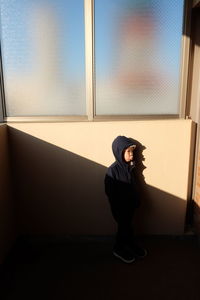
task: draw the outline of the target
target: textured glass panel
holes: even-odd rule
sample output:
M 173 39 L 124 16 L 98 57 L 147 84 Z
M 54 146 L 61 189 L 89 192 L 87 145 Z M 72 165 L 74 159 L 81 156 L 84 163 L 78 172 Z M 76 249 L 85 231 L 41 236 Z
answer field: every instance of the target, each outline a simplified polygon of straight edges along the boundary
M 96 69 L 96 112 L 98 115 L 103 114 L 177 114 L 179 111 L 179 81 L 182 27 L 183 13 L 183 0 L 95 0 L 95 47 Z
M 8 116 L 49 115 L 84 115 L 86 110 L 85 99 L 84 33 L 84 0 L 0 0 L 1 6 L 2 55 L 5 85 L 5 91 L 7 110 Z

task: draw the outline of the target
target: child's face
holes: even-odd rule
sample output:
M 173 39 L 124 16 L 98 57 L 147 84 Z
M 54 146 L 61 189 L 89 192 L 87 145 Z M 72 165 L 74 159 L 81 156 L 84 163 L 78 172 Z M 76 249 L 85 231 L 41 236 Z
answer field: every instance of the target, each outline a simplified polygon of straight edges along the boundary
M 129 148 L 125 149 L 124 154 L 124 160 L 127 162 L 129 162 L 133 160 L 133 153 L 135 148 L 133 147 L 127 147 Z

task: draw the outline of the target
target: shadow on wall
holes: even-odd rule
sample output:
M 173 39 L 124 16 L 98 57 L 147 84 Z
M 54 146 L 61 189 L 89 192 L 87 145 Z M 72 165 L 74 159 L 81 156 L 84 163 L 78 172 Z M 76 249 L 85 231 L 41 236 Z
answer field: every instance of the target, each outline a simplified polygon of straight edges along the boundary
M 194 210 L 193 219 L 193 224 L 195 224 L 194 229 L 195 229 L 195 233 L 199 235 L 200 231 L 200 208 L 199 204 L 193 201 L 193 212 Z
M 47 235 L 109 235 L 115 233 L 115 224 L 112 218 L 108 202 L 104 192 L 104 179 L 106 167 L 66 150 L 60 148 L 18 130 L 9 127 L 9 139 L 11 150 L 12 167 L 15 190 L 16 210 L 19 234 L 23 234 L 32 235 L 36 234 Z M 144 158 L 142 152 L 145 147 L 140 144 L 138 148 L 137 157 L 138 165 L 138 182 L 142 199 L 142 204 L 136 213 L 135 222 L 137 224 L 135 232 L 141 234 L 182 234 L 184 230 L 184 224 L 186 205 L 186 201 L 146 184 L 143 175 L 143 171 L 145 167 L 143 164 Z
M 189 1 L 185 1 L 185 8 L 188 13 L 186 14 L 187 19 L 186 21 L 188 25 L 189 26 L 183 26 L 182 34 L 188 37 L 193 39 L 193 38 L 195 35 L 196 30 L 198 30 L 199 19 L 200 13 L 200 3 L 197 5 L 193 7 L 193 1 L 187 0 Z M 194 44 L 200 45 L 200 39 L 198 35 L 196 35 L 196 38 L 194 42 L 193 40 L 191 41 L 196 43 Z M 191 37 L 191 33 L 192 31 L 192 35 Z
M 192 3 L 191 2 L 187 4 L 190 6 L 191 20 L 191 27 L 190 29 L 188 25 L 188 28 L 182 33 L 185 34 L 187 36 L 189 36 L 191 38 L 192 44 L 200 45 L 199 27 L 200 21 L 200 6 L 196 7 L 192 9 Z M 191 34 L 192 32 L 192 36 Z

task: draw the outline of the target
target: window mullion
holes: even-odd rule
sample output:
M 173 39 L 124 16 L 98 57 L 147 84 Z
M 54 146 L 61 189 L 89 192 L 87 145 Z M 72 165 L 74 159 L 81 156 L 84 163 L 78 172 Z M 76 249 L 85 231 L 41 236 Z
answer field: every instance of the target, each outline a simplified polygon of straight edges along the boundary
M 93 25 L 93 13 L 94 1 L 92 0 L 86 0 L 84 1 L 85 9 L 85 54 L 86 76 L 86 98 L 87 112 L 88 120 L 93 120 L 94 116 L 94 110 L 95 112 L 94 105 L 94 50 Z

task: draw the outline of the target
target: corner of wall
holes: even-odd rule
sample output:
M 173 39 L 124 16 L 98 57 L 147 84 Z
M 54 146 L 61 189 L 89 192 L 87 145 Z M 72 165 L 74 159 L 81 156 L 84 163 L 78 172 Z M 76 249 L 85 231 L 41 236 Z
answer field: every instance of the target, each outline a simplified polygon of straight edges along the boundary
M 16 239 L 15 223 L 14 210 L 14 205 L 12 189 L 12 182 L 11 175 L 10 160 L 9 149 L 7 125 L 2 123 L 0 126 L 0 224 L 1 222 L 0 231 L 0 265 L 4 262 L 6 256 L 9 252 L 12 246 Z

